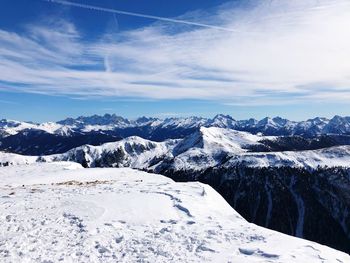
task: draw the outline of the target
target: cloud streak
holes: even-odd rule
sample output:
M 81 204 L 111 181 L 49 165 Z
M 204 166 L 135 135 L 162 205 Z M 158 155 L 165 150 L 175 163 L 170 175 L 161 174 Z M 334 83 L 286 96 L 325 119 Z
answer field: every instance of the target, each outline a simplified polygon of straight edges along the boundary
M 74 24 L 59 20 L 47 25 L 28 25 L 25 34 L 0 30 L 0 89 L 55 95 L 64 95 L 74 97 L 130 97 L 146 99 L 194 99 L 219 101 L 228 105 L 247 105 L 290 104 L 302 102 L 327 101 L 338 102 L 350 99 L 350 20 L 349 12 L 350 5 L 348 1 L 313 0 L 295 1 L 251 1 L 248 7 L 230 3 L 213 10 L 209 16 L 204 10 L 183 15 L 179 20 L 187 21 L 203 19 L 224 28 L 236 28 L 235 33 L 208 27 L 188 28 L 178 28 L 173 25 L 158 23 L 134 30 L 105 35 L 96 41 L 86 41 Z

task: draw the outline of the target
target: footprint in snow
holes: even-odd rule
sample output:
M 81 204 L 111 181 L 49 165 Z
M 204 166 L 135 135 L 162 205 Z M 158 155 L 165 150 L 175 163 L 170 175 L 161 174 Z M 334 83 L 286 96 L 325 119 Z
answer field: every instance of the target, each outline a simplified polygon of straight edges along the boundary
M 177 220 L 175 220 L 171 219 L 171 220 L 166 221 L 168 220 L 160 220 L 161 224 L 162 223 L 177 224 L 178 223 Z
M 12 217 L 11 215 L 7 215 L 5 218 L 6 221 L 9 222 L 11 221 Z
M 118 237 L 116 237 L 115 240 L 115 242 L 119 244 L 120 243 L 123 241 L 124 237 L 122 236 Z
M 98 243 L 97 243 L 95 247 L 100 254 L 102 254 L 110 252 L 107 248 L 103 246 Z
M 196 252 L 210 252 L 215 253 L 216 251 L 212 249 L 207 247 L 203 244 L 199 245 L 196 249 Z
M 275 254 L 267 253 L 259 249 L 251 248 L 239 248 L 239 252 L 242 254 L 249 256 L 257 256 L 265 258 L 274 259 L 278 259 L 279 257 L 279 255 Z
M 189 210 L 185 207 L 179 204 L 175 204 L 174 207 L 185 213 L 188 217 L 193 217 Z

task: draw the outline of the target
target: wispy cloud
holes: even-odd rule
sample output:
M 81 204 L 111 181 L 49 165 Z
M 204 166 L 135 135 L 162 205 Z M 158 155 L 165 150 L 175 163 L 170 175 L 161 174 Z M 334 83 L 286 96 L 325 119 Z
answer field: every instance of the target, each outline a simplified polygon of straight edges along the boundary
M 251 105 L 278 104 L 317 101 L 344 101 L 350 99 L 350 30 L 349 1 L 311 0 L 283 1 L 253 1 L 247 6 L 238 6 L 232 2 L 213 10 L 211 14 L 201 11 L 185 14 L 179 19 L 186 21 L 199 21 L 237 30 L 233 33 L 208 27 L 175 26 L 174 24 L 159 23 L 136 30 L 107 35 L 96 41 L 88 41 L 81 36 L 78 29 L 71 23 L 59 20 L 46 25 L 29 25 L 24 33 L 9 32 L 0 29 L 0 82 L 2 89 L 56 95 L 65 95 L 73 97 L 128 97 L 152 99 L 192 99 L 217 100 L 230 105 Z

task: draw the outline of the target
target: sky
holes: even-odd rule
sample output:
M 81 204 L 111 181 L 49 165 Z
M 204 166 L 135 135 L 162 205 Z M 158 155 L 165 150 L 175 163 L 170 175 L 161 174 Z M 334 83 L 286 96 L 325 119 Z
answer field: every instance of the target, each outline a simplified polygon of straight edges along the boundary
M 69 1 L 53 0 L 0 0 L 0 118 L 36 121 L 52 121 L 83 115 L 113 113 L 130 118 L 145 116 L 167 117 L 196 116 L 212 117 L 219 113 L 228 114 L 238 119 L 280 116 L 295 120 L 302 120 L 317 116 L 350 115 L 350 0 L 240 0 L 229 1 L 219 0 L 179 0 L 175 1 L 155 0 L 73 0 Z

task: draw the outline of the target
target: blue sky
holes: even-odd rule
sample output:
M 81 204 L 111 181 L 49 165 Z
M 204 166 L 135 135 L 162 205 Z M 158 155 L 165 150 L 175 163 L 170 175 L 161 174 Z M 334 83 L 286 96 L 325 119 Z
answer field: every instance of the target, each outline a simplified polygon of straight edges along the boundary
M 315 116 L 350 115 L 350 32 L 349 1 L 337 0 L 278 0 L 267 1 L 179 0 L 175 1 L 103 0 L 70 1 L 90 5 L 77 7 L 65 2 L 57 3 L 41 0 L 1 0 L 0 8 L 0 118 L 39 121 L 57 120 L 70 116 L 113 113 L 132 118 L 143 116 L 171 117 L 195 115 L 212 117 L 218 113 L 229 114 L 238 119 L 254 117 L 279 116 L 300 120 Z M 139 14 L 158 16 L 159 20 L 119 14 L 118 10 Z M 104 11 L 95 11 L 93 7 L 109 9 Z M 161 18 L 172 18 L 173 22 L 166 22 Z M 188 25 L 188 23 L 197 23 L 203 26 Z

